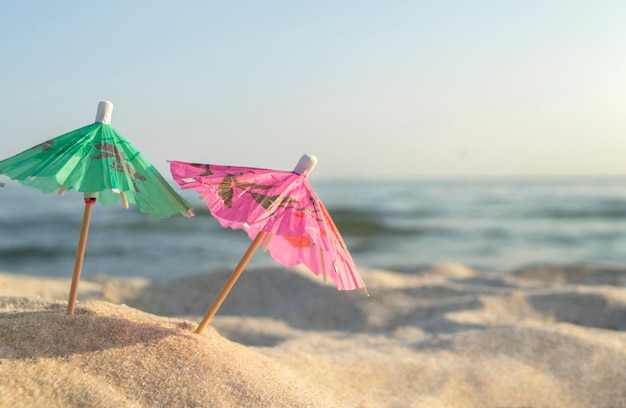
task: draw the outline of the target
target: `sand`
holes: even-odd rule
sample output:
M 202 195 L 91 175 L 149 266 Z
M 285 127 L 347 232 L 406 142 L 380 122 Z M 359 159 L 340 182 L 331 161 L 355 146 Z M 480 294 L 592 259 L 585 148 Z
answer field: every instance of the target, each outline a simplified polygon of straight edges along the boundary
M 536 265 L 508 273 L 481 272 L 461 265 L 439 264 L 400 271 L 362 270 L 371 297 L 359 292 L 339 292 L 300 268 L 249 268 L 244 273 L 203 335 L 192 333 L 230 272 L 220 271 L 159 283 L 144 279 L 100 277 L 81 280 L 75 316 L 65 316 L 70 279 L 56 279 L 0 273 L 0 407 L 9 407 L 531 407 L 626 407 L 626 268 L 604 268 L 587 265 Z

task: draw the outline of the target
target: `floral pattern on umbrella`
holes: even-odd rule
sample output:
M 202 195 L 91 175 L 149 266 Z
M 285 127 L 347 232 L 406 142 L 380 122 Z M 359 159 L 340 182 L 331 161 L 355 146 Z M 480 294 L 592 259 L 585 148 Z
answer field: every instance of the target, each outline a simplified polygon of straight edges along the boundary
M 172 161 L 169 166 L 174 179 L 184 189 L 192 189 L 202 194 L 212 214 L 224 228 L 244 229 L 252 240 L 262 231 L 268 234 L 262 245 L 276 261 L 287 267 L 303 264 L 314 273 L 331 279 L 341 291 L 366 287 L 340 233 L 327 210 L 307 180 L 307 174 L 300 174 L 295 171 L 284 171 L 260 168 L 229 166 Z
M 0 174 L 4 174 L 22 184 L 36 188 L 46 193 L 57 190 L 66 191 L 74 190 L 85 193 L 98 193 L 98 201 L 106 206 L 125 199 L 137 206 L 138 210 L 154 218 L 166 218 L 178 213 L 187 216 L 192 216 L 192 206 L 174 190 L 153 165 L 118 132 L 108 123 L 96 122 L 43 142 L 0 162 Z

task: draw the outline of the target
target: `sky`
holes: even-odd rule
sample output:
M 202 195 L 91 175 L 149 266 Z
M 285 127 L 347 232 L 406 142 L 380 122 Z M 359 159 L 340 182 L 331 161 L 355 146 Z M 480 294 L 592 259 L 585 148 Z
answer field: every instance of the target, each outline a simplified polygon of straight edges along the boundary
M 488 1 L 325 1 L 42 1 L 23 0 L 0 3 L 0 160 L 51 138 L 94 122 L 98 101 L 109 100 L 114 106 L 111 124 L 165 174 L 171 160 L 292 170 L 303 152 L 315 155 L 319 162 L 313 174 L 321 178 L 393 178 L 472 176 L 626 174 L 626 48 L 626 1 L 492 0 Z

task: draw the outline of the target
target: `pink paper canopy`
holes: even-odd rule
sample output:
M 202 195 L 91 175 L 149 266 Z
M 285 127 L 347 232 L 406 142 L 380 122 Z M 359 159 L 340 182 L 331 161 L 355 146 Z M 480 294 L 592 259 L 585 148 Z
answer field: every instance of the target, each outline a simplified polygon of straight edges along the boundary
M 308 182 L 305 174 L 293 172 L 258 168 L 203 164 L 171 161 L 170 168 L 173 178 L 184 189 L 192 189 L 202 194 L 212 215 L 225 227 L 245 230 L 250 239 L 254 239 L 261 230 L 268 233 L 263 246 L 276 261 L 287 267 L 304 264 L 315 274 L 330 278 L 340 290 L 350 290 L 366 287 L 348 250 L 334 222 L 323 204 Z

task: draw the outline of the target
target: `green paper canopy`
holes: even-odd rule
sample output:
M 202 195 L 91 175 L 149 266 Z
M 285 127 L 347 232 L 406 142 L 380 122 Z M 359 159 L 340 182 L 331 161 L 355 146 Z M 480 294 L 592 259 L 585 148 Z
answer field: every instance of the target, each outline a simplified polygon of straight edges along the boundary
M 4 174 L 24 185 L 34 187 L 46 193 L 62 188 L 85 193 L 98 193 L 98 201 L 108 206 L 120 199 L 120 193 L 124 193 L 128 201 L 136 204 L 139 210 L 154 218 L 166 218 L 178 213 L 187 216 L 192 215 L 192 206 L 174 190 L 155 168 L 119 133 L 109 124 L 96 122 L 54 138 L 0 162 L 0 174 Z
M 95 123 L 56 137 L 0 162 L 0 172 L 25 185 L 34 187 L 46 193 L 59 189 L 60 191 L 73 190 L 84 193 L 85 204 L 68 303 L 67 315 L 73 315 L 85 250 L 92 210 L 96 199 L 106 205 L 111 204 L 121 199 L 125 207 L 131 202 L 137 205 L 139 210 L 155 218 L 166 218 L 178 213 L 188 217 L 193 215 L 191 205 L 174 191 L 155 168 L 120 134 L 109 125 L 113 104 L 108 101 L 99 102 Z

